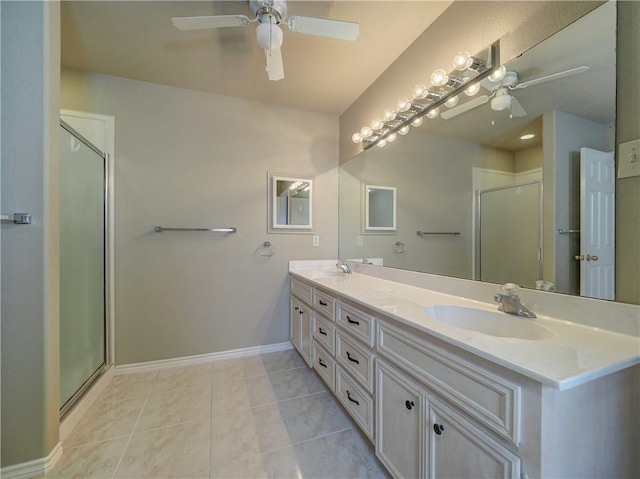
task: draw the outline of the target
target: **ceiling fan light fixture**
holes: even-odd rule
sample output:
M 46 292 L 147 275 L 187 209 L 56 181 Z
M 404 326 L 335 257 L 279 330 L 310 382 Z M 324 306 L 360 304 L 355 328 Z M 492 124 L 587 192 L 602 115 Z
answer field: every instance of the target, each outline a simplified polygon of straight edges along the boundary
M 494 97 L 491 101 L 491 108 L 496 111 L 501 111 L 509 109 L 511 106 L 512 101 L 512 97 L 506 92 L 503 94 L 499 94 Z
M 256 29 L 256 35 L 259 45 L 264 49 L 277 49 L 281 48 L 283 41 L 283 33 L 281 28 L 277 24 L 270 22 L 265 22 L 259 23 Z

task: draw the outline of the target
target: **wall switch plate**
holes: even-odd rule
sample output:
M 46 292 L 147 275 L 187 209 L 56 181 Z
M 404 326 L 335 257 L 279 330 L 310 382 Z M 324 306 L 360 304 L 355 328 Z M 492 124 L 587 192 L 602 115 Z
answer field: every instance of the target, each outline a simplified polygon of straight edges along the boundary
M 312 238 L 312 246 L 315 247 L 319 247 L 320 243 L 320 240 L 318 235 L 313 235 Z
M 360 236 L 357 236 L 357 246 L 363 246 L 364 244 L 364 239 L 362 235 L 358 235 Z
M 618 178 L 626 178 L 636 176 L 640 176 L 640 140 L 634 140 L 629 142 L 618 144 Z

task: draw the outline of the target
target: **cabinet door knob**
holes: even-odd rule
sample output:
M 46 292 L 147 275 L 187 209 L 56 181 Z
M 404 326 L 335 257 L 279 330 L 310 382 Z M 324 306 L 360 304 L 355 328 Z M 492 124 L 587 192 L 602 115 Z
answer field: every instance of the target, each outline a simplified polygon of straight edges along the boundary
M 405 403 L 406 408 L 409 410 L 411 410 L 414 405 L 415 407 L 415 405 L 414 401 L 412 401 L 406 400 Z
M 441 435 L 444 430 L 444 426 L 442 425 L 434 424 L 433 427 L 434 431 L 437 435 Z
M 359 360 L 355 358 L 352 357 L 348 351 L 346 353 L 348 360 L 357 364 L 359 364 Z

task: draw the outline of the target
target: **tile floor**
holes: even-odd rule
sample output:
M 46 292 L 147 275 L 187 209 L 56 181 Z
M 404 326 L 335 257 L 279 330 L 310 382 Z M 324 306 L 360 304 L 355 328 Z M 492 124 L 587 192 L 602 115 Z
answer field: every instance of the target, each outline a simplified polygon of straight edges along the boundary
M 295 349 L 261 355 L 197 365 L 115 376 L 112 382 L 63 443 L 64 456 L 45 478 L 259 478 L 387 478 L 387 474 L 374 455 L 373 449 L 316 373 L 307 367 Z

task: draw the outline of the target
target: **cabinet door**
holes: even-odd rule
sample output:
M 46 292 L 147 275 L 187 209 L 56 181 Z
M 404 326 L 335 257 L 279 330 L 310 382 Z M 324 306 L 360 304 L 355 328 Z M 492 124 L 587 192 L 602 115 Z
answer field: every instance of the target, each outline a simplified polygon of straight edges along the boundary
M 428 477 L 436 479 L 453 478 L 457 479 L 498 478 L 511 478 L 515 479 L 520 477 L 520 459 L 503 446 L 470 422 L 443 404 L 430 397 L 428 401 L 429 417 L 427 422 L 428 434 Z
M 395 478 L 415 479 L 424 476 L 423 457 L 423 442 L 425 399 L 425 395 L 422 389 L 398 370 L 378 359 L 376 363 L 376 454 Z
M 301 338 L 301 318 L 302 312 L 301 305 L 300 301 L 293 297 L 291 298 L 290 317 L 290 339 L 295 348 L 300 351 L 302 347 Z
M 300 304 L 300 345 L 299 349 L 303 357 L 309 366 L 312 367 L 312 336 L 313 332 L 312 321 L 312 315 L 309 309 L 304 304 Z

